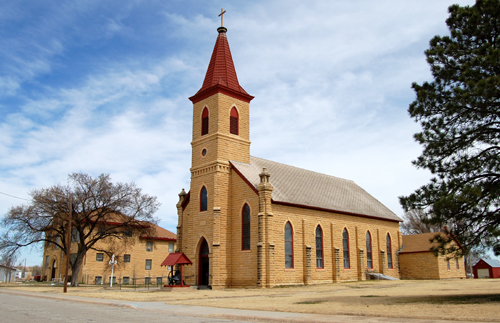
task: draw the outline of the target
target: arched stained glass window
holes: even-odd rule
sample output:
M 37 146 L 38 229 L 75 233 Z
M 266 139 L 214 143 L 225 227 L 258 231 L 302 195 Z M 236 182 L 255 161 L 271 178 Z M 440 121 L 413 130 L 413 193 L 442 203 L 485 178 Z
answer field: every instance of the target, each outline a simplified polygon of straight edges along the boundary
M 343 250 L 344 268 L 346 268 L 346 269 L 350 268 L 349 249 L 349 238 L 348 234 L 347 229 L 344 229 L 343 232 Z
M 250 210 L 249 205 L 245 204 L 242 210 L 242 250 L 250 250 L 250 235 L 251 231 L 250 226 Z
M 372 257 L 372 250 L 371 235 L 369 231 L 367 231 L 366 236 L 366 249 L 367 267 L 368 269 L 372 269 L 373 268 Z
M 203 186 L 200 193 L 200 211 L 207 211 L 207 189 Z
M 202 114 L 202 130 L 201 134 L 202 136 L 208 134 L 209 130 L 209 112 L 207 108 L 205 107 Z
M 285 233 L 284 237 L 285 243 L 285 268 L 293 268 L 293 231 L 290 222 L 287 222 L 285 226 Z
M 389 233 L 388 233 L 386 237 L 386 241 L 387 263 L 388 268 L 391 269 L 393 268 L 392 255 L 392 250 L 391 239 Z
M 316 229 L 316 264 L 317 268 L 324 268 L 323 255 L 323 235 L 321 227 L 318 225 Z
M 239 133 L 239 115 L 237 110 L 234 106 L 231 110 L 230 115 L 230 133 L 233 134 L 238 135 Z

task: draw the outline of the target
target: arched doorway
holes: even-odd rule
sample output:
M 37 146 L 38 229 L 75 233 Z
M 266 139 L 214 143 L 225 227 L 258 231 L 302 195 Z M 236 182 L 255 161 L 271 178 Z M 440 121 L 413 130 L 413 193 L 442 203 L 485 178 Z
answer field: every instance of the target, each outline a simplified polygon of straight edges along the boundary
M 57 265 L 56 260 L 54 260 L 52 266 L 51 279 L 52 281 L 55 277 L 56 273 L 56 269 Z
M 204 238 L 200 245 L 199 258 L 199 272 L 198 285 L 208 285 L 209 283 L 209 249 L 207 241 Z

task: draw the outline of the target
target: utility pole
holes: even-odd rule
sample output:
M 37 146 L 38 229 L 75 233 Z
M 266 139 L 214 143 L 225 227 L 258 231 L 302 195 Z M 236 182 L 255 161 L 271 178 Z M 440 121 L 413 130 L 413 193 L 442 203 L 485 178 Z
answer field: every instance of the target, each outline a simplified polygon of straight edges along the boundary
M 69 206 L 68 219 L 66 238 L 66 246 L 67 250 L 66 254 L 65 271 L 64 285 L 63 292 L 67 293 L 68 274 L 70 257 L 71 245 L 71 232 L 72 228 L 71 224 L 72 220 L 72 195 L 70 192 L 69 197 L 69 203 L 68 201 Z

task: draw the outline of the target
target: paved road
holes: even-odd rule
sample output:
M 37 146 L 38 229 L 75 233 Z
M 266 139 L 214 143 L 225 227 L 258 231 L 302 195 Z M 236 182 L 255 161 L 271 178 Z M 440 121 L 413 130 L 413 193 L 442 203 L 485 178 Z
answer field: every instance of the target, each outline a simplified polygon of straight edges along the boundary
M 168 322 L 203 323 L 242 322 L 244 321 L 216 319 L 178 315 L 151 310 L 143 311 L 127 307 L 109 306 L 75 302 L 71 302 L 49 298 L 42 298 L 0 293 L 0 322 L 19 323 L 29 323 L 33 322 L 40 323 L 62 323 L 73 322 L 77 323 L 124 322 L 140 323 L 151 322 Z

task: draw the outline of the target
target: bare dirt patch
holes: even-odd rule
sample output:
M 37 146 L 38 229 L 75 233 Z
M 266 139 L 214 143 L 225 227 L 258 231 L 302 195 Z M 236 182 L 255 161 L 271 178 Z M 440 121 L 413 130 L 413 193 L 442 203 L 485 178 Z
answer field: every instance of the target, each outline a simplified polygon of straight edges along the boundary
M 485 279 L 481 280 L 412 281 L 374 281 L 286 287 L 267 289 L 239 289 L 207 290 L 175 289 L 171 292 L 157 291 L 132 291 L 106 290 L 101 287 L 81 287 L 68 289 L 71 295 L 123 300 L 164 302 L 168 304 L 177 304 L 244 309 L 340 315 L 356 315 L 388 317 L 477 321 L 500 322 L 499 312 L 500 304 L 500 279 Z M 62 292 L 62 288 L 44 287 L 18 287 L 16 288 L 44 292 Z

